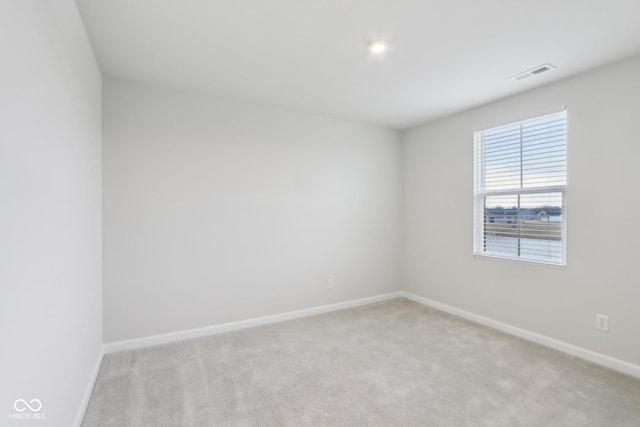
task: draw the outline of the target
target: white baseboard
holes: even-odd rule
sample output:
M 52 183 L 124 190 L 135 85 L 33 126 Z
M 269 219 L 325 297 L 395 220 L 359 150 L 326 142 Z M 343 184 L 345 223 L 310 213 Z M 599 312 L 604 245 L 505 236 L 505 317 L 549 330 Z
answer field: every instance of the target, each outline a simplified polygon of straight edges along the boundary
M 103 346 L 103 354 L 136 349 L 217 334 L 305 317 L 349 308 L 364 305 L 395 298 L 402 297 L 489 327 L 554 349 L 632 376 L 640 378 L 640 365 L 628 362 L 580 347 L 543 335 L 473 313 L 404 291 L 399 291 L 370 297 L 337 303 L 233 322 L 164 334 L 108 343 Z M 80 422 L 100 367 L 101 355 L 94 374 L 93 380 L 85 398 L 84 406 L 79 417 Z
M 583 348 L 558 340 L 530 331 L 513 326 L 470 312 L 435 301 L 404 291 L 399 291 L 400 296 L 425 305 L 498 330 L 577 357 L 591 362 L 635 377 L 640 378 L 640 366 L 635 364 L 631 363 Z
M 400 297 L 401 292 L 392 292 L 390 293 L 348 301 L 266 316 L 239 321 L 215 325 L 199 328 L 127 340 L 108 343 L 105 344 L 105 353 L 112 353 L 179 341 L 228 332 L 248 328 L 304 317 L 345 309 Z
M 105 352 L 105 345 L 103 344 L 100 348 L 96 362 L 93 369 L 91 377 L 86 389 L 75 421 L 74 426 L 81 427 L 82 422 L 91 397 L 100 369 Z

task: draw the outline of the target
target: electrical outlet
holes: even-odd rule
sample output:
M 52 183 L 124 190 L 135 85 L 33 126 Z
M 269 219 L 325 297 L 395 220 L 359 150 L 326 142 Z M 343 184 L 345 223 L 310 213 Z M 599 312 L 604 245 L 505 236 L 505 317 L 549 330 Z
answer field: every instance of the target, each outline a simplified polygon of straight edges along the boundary
M 329 278 L 328 280 L 327 278 L 327 288 L 330 289 L 334 288 L 334 280 L 333 278 Z
M 608 331 L 608 316 L 599 314 L 596 314 L 596 323 L 595 325 L 596 329 L 604 331 Z

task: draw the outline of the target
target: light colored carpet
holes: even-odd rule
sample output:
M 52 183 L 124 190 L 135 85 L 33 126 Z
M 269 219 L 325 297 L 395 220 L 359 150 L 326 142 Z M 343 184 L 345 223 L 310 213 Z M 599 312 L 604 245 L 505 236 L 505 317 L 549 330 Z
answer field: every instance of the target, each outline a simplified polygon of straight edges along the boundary
M 396 299 L 366 306 L 178 343 L 106 355 L 82 426 L 497 426 L 640 426 L 640 380 L 621 374 L 403 299 Z

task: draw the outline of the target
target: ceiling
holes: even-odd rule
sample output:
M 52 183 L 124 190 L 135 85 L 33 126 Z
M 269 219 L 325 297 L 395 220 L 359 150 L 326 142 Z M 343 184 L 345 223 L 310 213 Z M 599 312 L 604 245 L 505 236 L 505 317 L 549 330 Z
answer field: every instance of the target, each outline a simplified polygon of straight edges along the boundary
M 640 53 L 640 0 L 258 0 L 76 0 L 103 72 L 107 76 L 199 92 L 399 129 L 404 128 L 557 80 L 582 71 Z M 558 69 L 521 82 L 508 79 L 513 75 L 548 62 Z M 391 48 L 383 58 L 371 58 L 366 46 L 373 39 L 385 39 Z

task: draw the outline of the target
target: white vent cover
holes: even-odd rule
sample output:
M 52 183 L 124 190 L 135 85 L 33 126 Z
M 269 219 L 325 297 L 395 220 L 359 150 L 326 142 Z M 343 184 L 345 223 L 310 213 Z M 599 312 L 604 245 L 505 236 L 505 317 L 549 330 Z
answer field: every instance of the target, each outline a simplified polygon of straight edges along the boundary
M 540 74 L 553 70 L 557 68 L 550 64 L 546 63 L 529 70 L 510 77 L 510 79 L 515 80 L 521 81 Z

